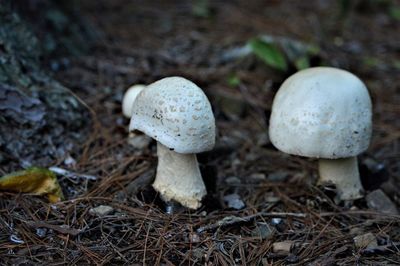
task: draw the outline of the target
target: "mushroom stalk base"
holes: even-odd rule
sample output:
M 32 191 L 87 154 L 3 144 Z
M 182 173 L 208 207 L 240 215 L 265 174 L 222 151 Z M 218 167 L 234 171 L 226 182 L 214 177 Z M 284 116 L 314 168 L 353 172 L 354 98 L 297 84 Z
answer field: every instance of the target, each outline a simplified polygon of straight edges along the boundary
M 154 189 L 160 193 L 162 198 L 167 201 L 173 200 L 178 202 L 182 205 L 195 210 L 201 206 L 201 200 L 206 194 L 206 190 L 198 165 L 197 159 L 195 154 L 181 154 L 170 150 L 165 146 L 158 142 L 157 143 L 157 147 L 158 163 L 156 177 L 153 185 Z
M 318 183 L 323 184 L 330 183 L 335 185 L 337 190 L 337 194 L 339 199 L 344 201 L 349 200 L 353 200 L 358 199 L 363 197 L 362 193 L 363 189 L 360 178 L 357 161 L 357 157 L 349 157 L 351 158 L 333 159 L 319 159 L 319 179 Z

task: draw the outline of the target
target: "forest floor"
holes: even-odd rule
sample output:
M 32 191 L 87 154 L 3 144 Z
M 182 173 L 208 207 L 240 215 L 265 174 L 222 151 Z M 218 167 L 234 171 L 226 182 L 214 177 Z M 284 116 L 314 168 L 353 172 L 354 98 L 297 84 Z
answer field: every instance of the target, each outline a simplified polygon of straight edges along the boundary
M 207 265 L 284 265 L 288 264 L 327 265 L 395 265 L 400 263 L 400 215 L 377 212 L 366 198 L 347 204 L 333 202 L 334 192 L 328 188 L 317 187 L 317 160 L 284 154 L 273 147 L 268 138 L 268 123 L 273 97 L 282 82 L 296 70 L 292 63 L 286 72 L 273 69 L 254 55 L 238 56 L 248 41 L 260 35 L 285 38 L 290 42 L 300 42 L 320 47 L 310 59 L 311 66 L 328 65 L 346 69 L 356 74 L 366 83 L 373 101 L 373 137 L 369 149 L 358 157 L 366 196 L 380 187 L 392 203 L 400 207 L 400 49 L 400 21 L 391 12 L 393 6 L 366 1 L 369 5 L 338 6 L 338 1 L 102 1 L 82 2 L 80 12 L 99 32 L 99 40 L 89 54 L 83 56 L 56 58 L 50 61 L 55 78 L 77 95 L 89 107 L 92 117 L 91 132 L 81 149 L 56 162 L 57 166 L 78 174 L 59 178 L 67 200 L 51 205 L 44 198 L 27 195 L 3 194 L 1 216 L 16 233 L 11 239 L 0 235 L 1 260 L 8 264 L 84 265 L 88 264 Z M 155 141 L 140 150 L 128 144 L 128 120 L 121 114 L 121 102 L 124 91 L 132 84 L 149 84 L 164 76 L 185 76 L 202 88 L 210 99 L 215 114 L 218 132 L 216 149 L 198 156 L 208 194 L 199 210 L 178 209 L 170 214 L 151 185 L 157 163 Z M 372 237 L 372 246 L 355 243 L 354 237 Z M 96 207 L 102 205 L 110 207 L 106 215 L 100 216 Z

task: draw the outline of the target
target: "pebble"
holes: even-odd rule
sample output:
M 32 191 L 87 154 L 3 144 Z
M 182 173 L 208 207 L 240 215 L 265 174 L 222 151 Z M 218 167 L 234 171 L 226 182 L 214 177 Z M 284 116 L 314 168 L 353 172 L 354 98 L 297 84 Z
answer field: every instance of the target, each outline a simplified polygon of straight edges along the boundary
M 269 238 L 272 234 L 273 236 L 274 230 L 270 228 L 270 226 L 266 223 L 258 223 L 256 228 L 253 231 L 252 229 L 251 235 L 254 237 L 258 237 L 262 239 L 263 240 Z
M 43 238 L 45 237 L 47 233 L 47 229 L 45 228 L 36 228 L 36 234 L 39 238 Z
M 65 158 L 64 163 L 65 165 L 71 167 L 75 166 L 77 162 L 76 161 L 72 156 L 69 155 Z
M 231 208 L 238 210 L 242 209 L 245 207 L 245 203 L 243 202 L 238 194 L 234 193 L 232 194 L 231 194 L 224 196 L 223 200 L 227 203 L 228 207 Z
M 226 183 L 230 185 L 236 185 L 241 183 L 241 181 L 238 177 L 234 176 L 230 176 L 232 177 L 227 177 L 225 180 Z
M 396 207 L 396 206 L 390 199 L 380 188 L 369 193 L 366 197 L 366 199 L 368 207 L 377 211 L 388 214 L 397 215 L 399 214 L 399 212 Z
M 98 206 L 90 209 L 89 212 L 92 215 L 102 217 L 110 214 L 114 211 L 113 207 L 105 205 L 100 205 Z
M 255 181 L 261 181 L 266 180 L 266 175 L 263 173 L 254 173 L 250 175 L 249 178 Z
M 283 171 L 279 171 L 277 172 L 276 172 L 269 174 L 267 178 L 269 181 L 278 182 L 283 181 L 287 178 L 288 174 L 288 173 Z
M 194 243 L 198 243 L 200 242 L 200 238 L 198 234 L 192 233 L 188 236 L 190 237 L 190 242 Z
M 280 253 L 289 254 L 294 243 L 293 241 L 284 241 L 280 242 L 276 242 L 272 244 L 272 248 L 273 252 L 278 253 Z
M 272 218 L 271 221 L 272 226 L 273 225 L 277 225 L 281 224 L 283 220 L 281 219 L 283 218 Z
M 377 247 L 378 246 L 376 237 L 371 233 L 365 233 L 367 234 L 359 235 L 353 238 L 354 243 L 357 248 L 365 248 L 372 249 Z
M 196 248 L 194 249 L 193 249 L 192 253 L 193 257 L 195 257 L 197 259 L 202 259 L 204 257 L 205 253 L 203 249 L 201 248 Z

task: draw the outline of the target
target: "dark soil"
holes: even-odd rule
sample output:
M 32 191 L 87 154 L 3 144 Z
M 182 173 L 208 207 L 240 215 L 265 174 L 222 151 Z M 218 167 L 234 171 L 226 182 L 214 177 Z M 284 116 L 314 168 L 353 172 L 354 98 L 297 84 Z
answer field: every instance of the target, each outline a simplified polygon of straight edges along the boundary
M 0 260 L 5 264 L 85 265 L 89 264 L 208 265 L 285 265 L 290 263 L 304 265 L 397 265 L 400 261 L 400 216 L 380 213 L 368 208 L 365 198 L 346 204 L 335 204 L 333 190 L 315 186 L 317 165 L 315 160 L 287 155 L 276 150 L 269 141 L 267 131 L 272 99 L 283 80 L 296 71 L 293 66 L 285 73 L 272 69 L 255 57 L 227 58 L 227 52 L 244 45 L 250 39 L 262 34 L 284 37 L 320 46 L 320 53 L 311 60 L 312 65 L 328 65 L 346 69 L 356 74 L 368 85 L 374 105 L 374 125 L 372 142 L 368 150 L 358 157 L 366 194 L 380 187 L 395 205 L 400 206 L 400 64 L 400 22 L 390 15 L 390 1 L 355 1 L 347 8 L 334 1 L 203 1 L 208 4 L 201 13 L 201 1 L 104 1 L 90 1 L 80 4 L 81 15 L 101 33 L 101 37 L 91 52 L 84 56 L 51 59 L 48 66 L 58 64 L 54 77 L 80 97 L 92 113 L 91 133 L 82 148 L 53 164 L 80 174 L 73 177 L 59 177 L 68 200 L 50 205 L 45 198 L 23 194 L 1 193 L 0 240 Z M 183 76 L 197 83 L 209 97 L 215 112 L 218 130 L 217 146 L 213 151 L 198 156 L 209 193 L 201 209 L 194 211 L 178 208 L 171 214 L 165 212 L 166 207 L 150 185 L 157 162 L 155 142 L 139 151 L 127 143 L 129 121 L 121 115 L 121 102 L 124 91 L 133 83 L 147 84 L 171 75 Z M 377 239 L 379 249 L 357 248 L 352 238 L 371 232 Z M 230 194 L 237 194 L 247 207 L 240 210 L 229 208 L 223 197 Z M 89 210 L 100 205 L 110 206 L 115 210 L 104 217 L 93 216 Z M 289 252 L 274 252 L 273 243 L 293 241 Z M 232 85 L 228 81 L 232 75 L 240 79 L 239 84 Z M 93 175 L 94 179 L 82 175 Z

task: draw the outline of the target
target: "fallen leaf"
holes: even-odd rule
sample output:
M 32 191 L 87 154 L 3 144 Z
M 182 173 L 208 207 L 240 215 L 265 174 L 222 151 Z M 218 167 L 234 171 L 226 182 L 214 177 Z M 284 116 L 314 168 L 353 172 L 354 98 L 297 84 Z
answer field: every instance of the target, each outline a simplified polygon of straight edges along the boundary
M 49 201 L 53 203 L 64 199 L 62 191 L 55 174 L 51 171 L 45 168 L 32 167 L 25 170 L 14 172 L 0 177 L 0 190 L 27 193 L 31 193 L 35 195 L 45 195 L 48 197 Z
M 262 40 L 258 38 L 253 38 L 255 39 L 250 40 L 249 43 L 253 53 L 266 63 L 269 66 L 284 72 L 287 71 L 288 67 L 286 60 L 284 55 L 276 45 L 272 42 L 268 42 L 264 40 Z

